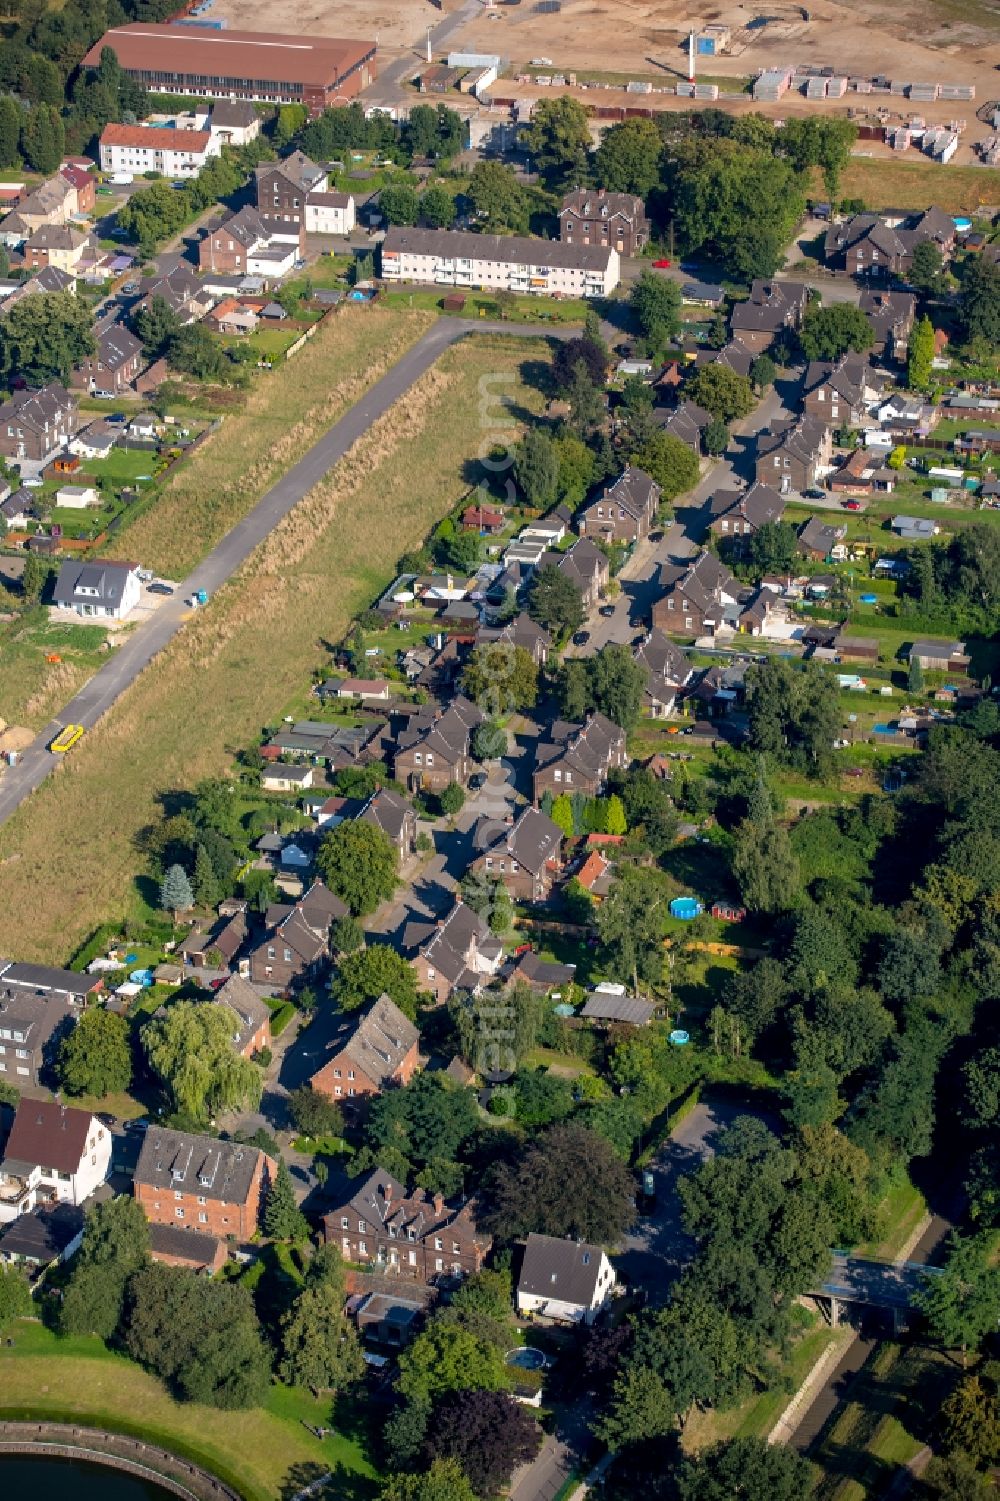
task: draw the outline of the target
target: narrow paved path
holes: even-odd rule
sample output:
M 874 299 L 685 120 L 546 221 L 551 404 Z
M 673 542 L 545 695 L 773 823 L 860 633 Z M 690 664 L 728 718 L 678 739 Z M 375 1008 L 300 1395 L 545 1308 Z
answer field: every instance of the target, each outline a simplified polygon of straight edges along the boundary
M 4 824 L 61 760 L 48 747 L 65 724 L 78 724 L 90 730 L 179 631 L 189 612 L 184 600 L 200 589 L 213 595 L 241 566 L 279 523 L 326 475 L 379 419 L 421 378 L 448 347 L 472 333 L 489 333 L 520 337 L 568 337 L 577 330 L 555 330 L 545 326 L 481 322 L 441 317 L 416 344 L 279 479 L 242 521 L 230 530 L 146 622 L 141 625 L 33 741 L 14 768 L 9 769 L 0 781 L 0 825 Z

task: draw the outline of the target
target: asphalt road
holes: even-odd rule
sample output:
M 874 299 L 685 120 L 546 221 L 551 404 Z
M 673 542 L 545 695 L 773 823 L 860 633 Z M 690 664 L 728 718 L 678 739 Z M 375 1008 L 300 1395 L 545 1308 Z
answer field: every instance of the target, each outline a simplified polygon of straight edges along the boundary
M 444 318 L 437 320 L 430 330 L 273 486 L 243 520 L 228 533 L 146 623 L 140 626 L 81 690 L 64 707 L 59 717 L 49 722 L 23 754 L 16 766 L 7 770 L 0 780 L 0 822 L 2 826 L 63 759 L 47 749 L 64 725 L 77 723 L 90 730 L 146 667 L 165 648 L 180 629 L 189 610 L 184 601 L 199 589 L 214 594 L 239 568 L 287 514 L 342 459 L 355 442 L 421 378 L 448 346 L 471 333 L 500 333 L 517 337 L 560 337 L 559 332 L 545 327 Z

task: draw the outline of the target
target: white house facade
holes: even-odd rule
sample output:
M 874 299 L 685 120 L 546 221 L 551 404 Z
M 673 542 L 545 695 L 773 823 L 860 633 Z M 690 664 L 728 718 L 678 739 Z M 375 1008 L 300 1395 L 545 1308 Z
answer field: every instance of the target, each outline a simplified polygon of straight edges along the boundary
M 0 1169 L 0 1222 L 7 1222 L 38 1207 L 59 1202 L 81 1206 L 107 1178 L 111 1165 L 112 1143 L 110 1130 L 94 1115 L 53 1102 L 24 1099 L 19 1103 Z
M 307 234 L 335 236 L 348 236 L 354 228 L 356 221 L 356 207 L 353 195 L 330 192 L 313 192 L 307 197 L 305 205 L 305 227 Z
M 603 1249 L 596 1245 L 537 1234 L 529 1234 L 517 1286 L 516 1305 L 518 1314 L 536 1316 L 559 1323 L 593 1323 L 611 1296 L 616 1283 L 615 1271 Z
M 171 178 L 189 178 L 197 175 L 209 159 L 221 153 L 220 137 L 209 130 L 184 130 L 171 127 L 151 127 L 110 124 L 105 127 L 100 139 L 100 167 L 106 173 L 141 174 L 152 171 Z
M 482 235 L 463 231 L 437 230 L 395 226 L 389 229 L 382 246 L 382 279 L 391 282 L 411 282 L 457 288 L 500 290 L 551 296 L 594 297 L 608 295 L 620 281 L 620 257 L 614 248 L 571 244 L 513 236 Z

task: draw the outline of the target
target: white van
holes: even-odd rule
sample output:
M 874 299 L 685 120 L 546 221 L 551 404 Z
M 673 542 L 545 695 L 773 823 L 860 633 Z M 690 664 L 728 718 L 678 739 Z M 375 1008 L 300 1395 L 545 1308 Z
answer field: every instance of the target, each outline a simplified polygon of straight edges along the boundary
M 110 176 L 109 181 L 114 185 L 131 185 L 134 180 L 133 174 L 125 171 L 119 171 Z

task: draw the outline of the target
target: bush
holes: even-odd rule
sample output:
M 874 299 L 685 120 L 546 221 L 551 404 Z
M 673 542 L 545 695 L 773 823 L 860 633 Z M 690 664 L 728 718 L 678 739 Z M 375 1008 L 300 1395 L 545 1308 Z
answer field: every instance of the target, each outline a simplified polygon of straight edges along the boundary
M 279 1037 L 291 1020 L 295 1013 L 295 1007 L 290 1001 L 284 1001 L 271 1014 L 271 1034 L 273 1039 Z

